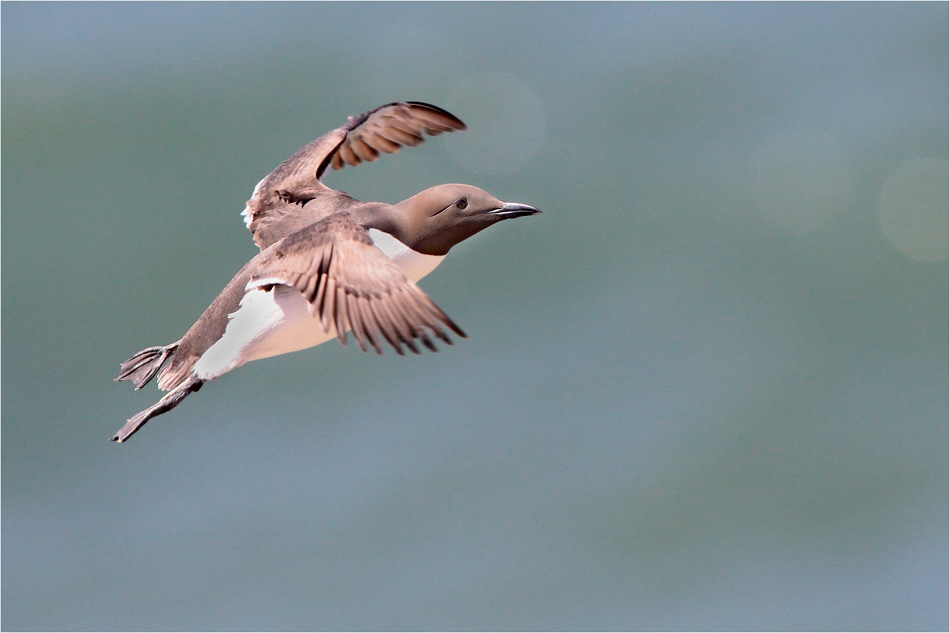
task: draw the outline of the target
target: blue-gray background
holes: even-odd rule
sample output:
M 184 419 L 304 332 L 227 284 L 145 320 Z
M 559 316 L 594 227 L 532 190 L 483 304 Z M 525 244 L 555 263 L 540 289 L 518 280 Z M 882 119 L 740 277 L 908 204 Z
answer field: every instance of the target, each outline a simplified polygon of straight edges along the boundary
M 339 4 L 5 4 L 2 8 L 2 627 L 10 629 L 946 629 L 948 625 L 947 4 Z M 326 179 L 358 198 L 395 202 L 437 182 L 468 181 L 507 199 L 537 205 L 545 214 L 497 226 L 462 245 L 422 286 L 471 337 L 434 355 L 377 357 L 334 344 L 249 365 L 217 381 L 119 447 L 106 438 L 160 393 L 112 383 L 119 362 L 142 347 L 176 340 L 255 250 L 238 214 L 256 182 L 301 145 L 363 110 L 397 99 L 425 100 L 453 110 L 471 128 Z

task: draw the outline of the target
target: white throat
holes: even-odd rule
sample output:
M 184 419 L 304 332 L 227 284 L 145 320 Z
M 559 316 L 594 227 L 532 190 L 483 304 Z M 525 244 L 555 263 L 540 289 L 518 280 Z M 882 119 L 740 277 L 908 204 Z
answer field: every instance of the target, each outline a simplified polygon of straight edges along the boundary
M 413 250 L 388 233 L 375 229 L 369 229 L 368 233 L 375 246 L 381 250 L 393 261 L 398 264 L 409 279 L 415 283 L 430 273 L 441 263 L 445 256 L 426 255 Z

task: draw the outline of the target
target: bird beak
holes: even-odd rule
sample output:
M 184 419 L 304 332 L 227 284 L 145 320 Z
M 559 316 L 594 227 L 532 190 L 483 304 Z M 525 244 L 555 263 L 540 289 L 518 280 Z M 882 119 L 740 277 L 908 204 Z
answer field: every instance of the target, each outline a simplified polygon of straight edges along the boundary
M 504 203 L 502 207 L 488 212 L 491 215 L 497 216 L 506 219 L 543 213 L 540 210 L 529 205 L 517 203 Z

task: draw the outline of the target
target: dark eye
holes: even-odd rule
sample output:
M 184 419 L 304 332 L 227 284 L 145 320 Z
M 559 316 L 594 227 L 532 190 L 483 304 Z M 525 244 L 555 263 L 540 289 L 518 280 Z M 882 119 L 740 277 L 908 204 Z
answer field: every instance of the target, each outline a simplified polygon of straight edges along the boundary
M 461 210 L 466 208 L 468 204 L 467 200 L 464 198 L 459 198 L 455 203 L 456 207 Z

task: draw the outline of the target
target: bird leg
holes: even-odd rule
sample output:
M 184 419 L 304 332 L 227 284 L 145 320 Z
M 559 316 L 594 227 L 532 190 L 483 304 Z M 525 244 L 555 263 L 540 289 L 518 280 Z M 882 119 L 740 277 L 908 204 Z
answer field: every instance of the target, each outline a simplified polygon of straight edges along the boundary
M 168 393 L 154 405 L 130 418 L 124 426 L 110 440 L 121 443 L 125 441 L 135 433 L 152 418 L 167 412 L 174 408 L 188 395 L 199 390 L 204 381 L 192 375 L 188 381 Z

